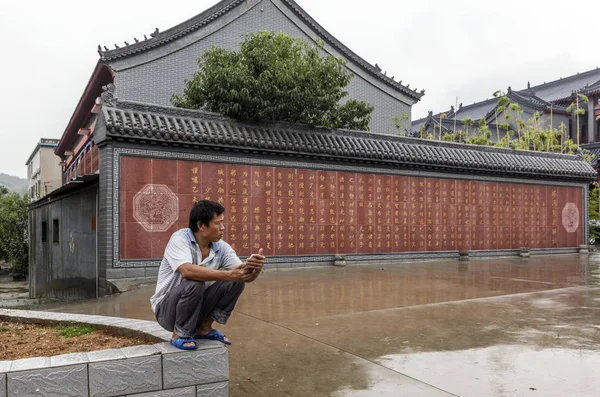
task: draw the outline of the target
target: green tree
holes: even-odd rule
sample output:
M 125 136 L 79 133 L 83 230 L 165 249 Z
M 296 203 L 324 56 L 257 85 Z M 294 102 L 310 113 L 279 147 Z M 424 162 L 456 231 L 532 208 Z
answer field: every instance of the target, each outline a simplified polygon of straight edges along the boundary
M 498 124 L 498 115 L 506 111 L 507 106 L 510 104 L 510 100 L 506 94 L 500 90 L 493 93 L 494 98 L 498 98 L 497 105 L 494 110 L 496 127 L 497 136 L 497 140 L 500 141 L 500 133 L 499 129 L 506 127 L 507 134 L 508 136 L 508 120 L 505 114 L 505 123 L 501 125 Z
M 172 96 L 171 101 L 174 106 L 212 111 L 241 119 L 258 121 L 263 120 L 286 121 L 333 128 L 346 128 L 367 131 L 374 107 L 362 101 L 345 100 L 348 94 L 345 88 L 354 76 L 346 68 L 346 61 L 332 56 L 321 56 L 324 52 L 324 44 L 320 41 L 315 45 L 310 45 L 301 38 L 295 39 L 283 33 L 262 31 L 245 36 L 239 51 L 231 51 L 213 46 L 198 59 L 199 70 L 192 80 L 186 82 L 183 94 Z
M 445 118 L 447 116 L 446 113 L 440 113 L 439 120 L 440 118 L 439 129 L 439 140 L 442 140 L 442 124 L 443 118 Z
M 0 185 L 0 197 L 2 197 L 4 195 L 9 193 L 9 191 L 7 187 L 3 185 Z M 2 248 L 2 246 L 0 243 L 0 261 L 6 259 L 7 259 L 8 255 Z M 1 239 L 1 235 L 0 237 Z
M 397 130 L 398 135 L 401 136 L 406 136 L 407 130 L 408 130 L 408 126 L 410 122 L 410 117 L 405 113 L 400 114 L 402 115 L 397 116 L 393 116 L 392 119 L 394 123 Z
M 517 133 L 519 140 L 521 137 L 521 132 L 525 127 L 525 122 L 523 121 L 521 116 L 523 112 L 523 109 L 516 103 L 512 103 L 508 105 L 508 108 L 515 113 L 517 117 L 516 116 Z
M 466 117 L 462 119 L 462 123 L 465 129 L 466 138 L 469 138 L 471 133 L 471 127 L 472 127 L 474 123 L 473 119 L 469 118 L 470 117 Z
M 12 272 L 24 275 L 28 273 L 28 242 L 27 235 L 28 213 L 28 200 L 25 196 L 21 197 L 16 193 L 9 193 L 0 195 L 0 250 L 7 254 L 11 267 Z
M 581 144 L 580 143 L 580 130 L 579 115 L 585 115 L 586 112 L 585 109 L 580 108 L 579 105 L 580 100 L 585 103 L 589 103 L 589 100 L 587 96 L 583 94 L 576 94 L 576 101 L 571 103 L 566 110 L 570 114 L 575 108 L 576 125 L 577 141 L 577 145 Z
M 486 122 L 485 117 L 481 117 L 478 122 L 478 127 L 475 134 L 467 139 L 467 143 L 471 144 L 487 146 L 492 146 L 495 144 L 491 140 L 491 136 L 492 134 L 490 129 Z

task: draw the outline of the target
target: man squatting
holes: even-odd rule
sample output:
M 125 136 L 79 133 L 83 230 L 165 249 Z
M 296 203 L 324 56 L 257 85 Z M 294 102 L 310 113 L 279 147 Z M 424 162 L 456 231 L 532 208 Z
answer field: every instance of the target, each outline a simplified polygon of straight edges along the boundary
M 243 263 L 229 244 L 222 240 L 224 229 L 224 207 L 217 202 L 201 200 L 190 211 L 189 226 L 174 233 L 168 243 L 160 266 L 155 293 L 150 300 L 153 311 L 159 324 L 165 329 L 173 333 L 170 343 L 180 349 L 189 350 L 197 349 L 196 339 L 205 339 L 216 340 L 229 345 L 229 340 L 220 332 L 212 327 L 213 321 L 225 325 L 246 283 L 253 282 L 260 274 L 265 261 L 262 248 Z

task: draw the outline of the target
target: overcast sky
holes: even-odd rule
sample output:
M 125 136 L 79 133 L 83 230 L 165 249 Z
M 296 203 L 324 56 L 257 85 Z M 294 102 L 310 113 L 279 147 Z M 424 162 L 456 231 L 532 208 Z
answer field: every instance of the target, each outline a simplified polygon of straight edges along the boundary
M 438 0 L 403 1 L 381 0 L 295 0 L 334 36 L 371 64 L 377 63 L 391 76 L 426 92 L 420 103 L 413 107 L 413 119 L 424 117 L 428 110 L 445 111 L 457 100 L 465 104 L 489 98 L 495 90 L 511 86 L 515 89 L 525 88 L 528 80 L 534 85 L 594 68 L 599 65 L 595 28 L 600 9 L 600 1 L 552 2 L 537 0 L 507 0 L 500 2 L 485 0 L 452 1 Z M 26 178 L 25 163 L 40 137 L 60 138 L 98 60 L 97 44 L 112 46 L 150 34 L 156 27 L 163 31 L 217 4 L 217 0 L 105 0 L 101 2 L 54 0 L 2 1 L 0 9 L 0 172 Z

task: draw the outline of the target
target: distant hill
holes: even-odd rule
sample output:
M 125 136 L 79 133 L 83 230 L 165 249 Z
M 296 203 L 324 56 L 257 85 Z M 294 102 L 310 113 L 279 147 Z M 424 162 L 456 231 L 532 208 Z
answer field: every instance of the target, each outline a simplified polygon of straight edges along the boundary
M 0 173 L 0 184 L 6 186 L 10 190 L 16 192 L 20 194 L 24 194 L 27 190 L 27 181 L 26 179 L 2 173 Z

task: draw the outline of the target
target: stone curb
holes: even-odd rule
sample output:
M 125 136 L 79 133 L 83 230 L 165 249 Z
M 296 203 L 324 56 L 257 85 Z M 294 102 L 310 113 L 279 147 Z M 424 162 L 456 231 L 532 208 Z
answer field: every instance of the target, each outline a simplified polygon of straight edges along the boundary
M 5 309 L 0 309 L 0 320 L 55 325 L 80 323 L 91 324 L 100 329 L 105 329 L 119 335 L 137 337 L 147 340 L 151 344 L 122 348 L 60 355 L 51 357 L 39 357 L 10 361 L 0 361 L 0 397 L 37 395 L 42 396 L 123 396 L 184 396 L 209 395 L 217 397 L 229 396 L 229 378 L 228 351 L 221 343 L 214 341 L 198 341 L 198 351 L 182 351 L 169 344 L 171 333 L 163 329 L 156 322 L 100 316 Z M 180 362 L 185 362 L 187 370 L 181 371 Z

